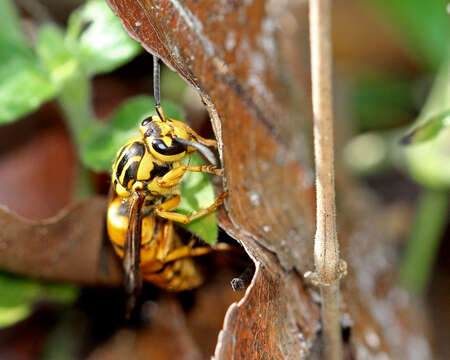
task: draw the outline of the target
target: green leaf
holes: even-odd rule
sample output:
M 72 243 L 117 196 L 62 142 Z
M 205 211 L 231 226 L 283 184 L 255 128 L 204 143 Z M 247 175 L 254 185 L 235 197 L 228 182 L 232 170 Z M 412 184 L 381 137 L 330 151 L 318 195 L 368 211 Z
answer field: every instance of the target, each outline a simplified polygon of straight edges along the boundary
M 64 82 L 71 78 L 77 70 L 79 65 L 76 59 L 66 46 L 63 33 L 56 27 L 47 25 L 40 28 L 37 40 L 37 46 L 36 48 L 39 59 L 44 67 L 48 72 L 53 84 L 59 88 L 62 86 Z
M 0 328 L 10 326 L 17 322 L 22 320 L 28 316 L 32 311 L 34 303 L 38 301 L 47 301 L 56 302 L 64 304 L 71 304 L 78 297 L 78 289 L 72 286 L 56 284 L 46 284 L 4 273 L 0 275 Z
M 2 20 L 0 23 L 0 33 L 3 38 L 9 40 L 14 43 L 27 45 L 25 36 L 23 32 L 19 17 L 13 1 L 9 0 L 2 0 L 0 3 L 0 14 L 2 14 Z
M 41 69 L 37 60 L 31 50 L 22 44 L 14 42 L 4 38 L 2 33 L 0 35 L 0 124 L 4 124 L 12 122 L 22 116 L 37 109 L 41 104 L 54 96 L 56 89 L 49 79 L 46 73 Z
M 215 202 L 215 194 L 213 186 L 207 174 L 192 172 L 187 172 L 184 176 L 180 186 L 182 196 L 182 200 L 176 211 L 183 214 L 189 215 L 208 207 Z M 211 213 L 186 225 L 179 224 L 196 235 L 204 241 L 211 245 L 216 245 L 218 234 L 218 230 L 215 213 Z M 193 165 L 200 165 L 204 163 L 201 156 L 195 153 L 187 158 L 186 163 Z
M 450 127 L 447 127 L 441 131 L 441 135 L 429 141 L 415 145 L 407 147 L 405 152 L 408 168 L 411 176 L 419 183 L 424 186 L 435 189 L 441 189 L 445 190 L 450 188 Z
M 126 101 L 120 106 L 112 117 L 110 123 L 113 129 L 123 131 L 129 131 L 133 129 L 137 129 L 141 121 L 145 118 L 156 114 L 155 107 L 155 102 L 154 98 L 150 96 L 143 95 L 134 97 Z
M 32 311 L 31 307 L 26 304 L 21 304 L 23 305 L 19 305 L 12 307 L 4 307 L 0 306 L 0 329 L 14 325 L 16 323 L 21 321 L 25 319 L 30 315 Z
M 44 71 L 40 67 L 39 62 L 29 46 L 23 33 L 18 15 L 13 3 L 8 0 L 2 0 L 0 3 L 0 12 L 3 17 L 0 23 L 0 125 L 10 123 L 35 110 L 44 102 L 50 99 L 55 93 L 55 88 Z
M 126 101 L 121 105 L 111 119 L 108 125 L 99 127 L 95 133 L 87 143 L 87 145 L 81 149 L 82 160 L 85 165 L 95 171 L 110 171 L 113 162 L 117 152 L 122 145 L 131 137 L 139 135 L 138 129 L 140 123 L 145 117 L 156 115 L 154 98 L 149 96 L 137 96 Z M 178 119 L 182 119 L 183 115 L 179 107 L 169 102 L 162 103 L 167 116 Z
M 437 69 L 448 54 L 450 43 L 450 18 L 446 12 L 447 0 L 441 0 L 366 0 L 375 7 L 380 10 L 380 14 L 388 19 L 390 26 L 395 27 L 406 42 L 408 46 L 420 59 L 429 69 Z
M 419 116 L 416 120 L 412 130 L 402 138 L 401 142 L 405 145 L 413 144 L 429 140 L 436 136 L 449 123 L 450 103 L 450 59 L 443 63 L 434 81 L 433 86 L 423 107 Z
M 79 60 L 89 75 L 98 74 L 112 71 L 129 61 L 142 51 L 141 46 L 135 41 L 130 38 L 123 29 L 119 19 L 113 13 L 104 0 L 90 0 L 79 10 L 73 13 L 69 21 L 67 36 L 68 41 L 74 48 Z
M 87 141 L 85 146 L 80 149 L 81 158 L 83 165 L 97 172 L 110 171 L 114 157 L 118 149 L 115 144 L 124 143 L 124 139 L 127 139 L 132 134 L 123 134 L 114 132 L 108 127 L 99 126 L 99 127 L 90 140 Z
M 113 162 L 117 152 L 126 141 L 133 136 L 139 135 L 138 128 L 141 121 L 146 117 L 155 113 L 154 106 L 154 98 L 147 96 L 138 96 L 124 102 L 115 113 L 107 125 L 99 127 L 87 143 L 81 150 L 82 161 L 88 167 L 95 171 L 110 171 Z
M 441 189 L 446 189 L 450 188 L 450 127 L 447 126 L 449 121 L 450 97 L 450 60 L 447 60 L 442 66 L 436 78 L 431 91 L 423 108 L 420 115 L 416 121 L 415 127 L 410 138 L 407 136 L 405 141 L 412 144 L 405 147 L 405 152 L 408 168 L 414 179 L 423 185 L 429 187 Z
M 440 133 L 445 127 L 450 125 L 450 110 L 449 110 L 425 120 L 425 123 L 417 127 L 412 130 L 401 139 L 401 143 L 404 145 L 416 144 L 427 141 L 432 139 Z

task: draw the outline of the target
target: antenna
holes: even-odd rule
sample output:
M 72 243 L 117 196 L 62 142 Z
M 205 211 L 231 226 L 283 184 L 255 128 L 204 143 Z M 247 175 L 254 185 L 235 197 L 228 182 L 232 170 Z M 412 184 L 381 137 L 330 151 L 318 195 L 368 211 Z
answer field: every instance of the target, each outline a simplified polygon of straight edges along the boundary
M 166 121 L 166 118 L 161 106 L 160 101 L 160 68 L 159 59 L 155 54 L 153 57 L 153 78 L 154 96 L 156 104 L 156 110 L 158 114 L 158 115 L 162 121 Z
M 153 58 L 153 78 L 154 96 L 156 103 L 156 108 L 160 107 L 160 70 L 159 59 L 158 57 L 154 55 Z

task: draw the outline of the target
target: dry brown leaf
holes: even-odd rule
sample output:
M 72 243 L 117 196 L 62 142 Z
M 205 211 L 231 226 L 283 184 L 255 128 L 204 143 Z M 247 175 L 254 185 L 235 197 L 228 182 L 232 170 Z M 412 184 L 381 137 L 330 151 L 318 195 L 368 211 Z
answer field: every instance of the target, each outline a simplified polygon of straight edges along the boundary
M 0 204 L 6 205 L 13 211 L 29 219 L 40 220 L 56 215 L 58 211 L 69 204 L 75 176 L 75 153 L 70 142 L 69 136 L 62 130 L 57 128 L 41 129 L 27 119 L 11 125 L 9 129 L 1 130 L 0 142 L 7 147 L 7 151 L 2 152 L 0 158 L 0 177 L 2 186 L 0 190 Z M 25 141 L 24 128 L 29 127 L 33 132 L 33 136 Z M 39 122 L 41 114 L 45 111 L 41 111 L 35 116 Z M 48 117 L 54 116 L 52 112 L 47 112 Z M 11 144 L 11 139 L 19 143 Z
M 45 221 L 33 222 L 19 217 L 0 207 L 0 267 L 5 270 L 31 277 L 90 285 L 117 285 L 121 283 L 122 274 L 119 263 L 108 246 L 102 252 L 104 224 L 104 218 L 106 203 L 104 198 L 94 198 L 69 208 L 54 218 Z M 104 254 L 105 258 L 104 266 L 101 259 Z

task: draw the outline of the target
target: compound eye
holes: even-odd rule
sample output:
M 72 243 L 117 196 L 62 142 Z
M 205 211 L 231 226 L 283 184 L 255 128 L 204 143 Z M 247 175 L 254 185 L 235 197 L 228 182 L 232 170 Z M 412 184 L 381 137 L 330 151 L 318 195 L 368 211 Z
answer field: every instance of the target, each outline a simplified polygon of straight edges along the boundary
M 152 146 L 154 150 L 160 154 L 165 155 L 175 155 L 180 154 L 186 151 L 186 146 L 182 144 L 175 141 L 173 141 L 171 146 L 167 146 L 161 139 L 156 139 L 152 142 Z
M 145 119 L 141 122 L 141 126 L 146 126 L 152 121 L 152 117 L 149 117 Z
M 152 122 L 151 121 L 153 120 L 150 120 L 147 124 L 147 126 L 146 126 L 142 124 L 141 127 L 143 127 L 145 131 L 144 134 L 145 137 L 150 137 L 157 138 L 161 136 L 161 131 L 158 125 L 158 123 Z

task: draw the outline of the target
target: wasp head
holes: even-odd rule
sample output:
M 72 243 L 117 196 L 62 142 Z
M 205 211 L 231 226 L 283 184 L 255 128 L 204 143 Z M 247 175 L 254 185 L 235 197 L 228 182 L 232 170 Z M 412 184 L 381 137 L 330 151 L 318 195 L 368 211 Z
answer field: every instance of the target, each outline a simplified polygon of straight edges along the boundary
M 192 136 L 193 130 L 189 131 L 189 127 L 175 120 L 168 118 L 154 115 L 143 120 L 140 126 L 140 131 L 144 138 L 148 149 L 154 157 L 161 161 L 172 162 L 180 160 L 188 153 L 198 151 L 204 155 L 211 164 L 216 165 L 216 160 L 214 154 L 204 145 L 200 144 L 194 136 Z
M 142 121 L 139 129 L 145 141 L 147 147 L 151 154 L 158 160 L 166 162 L 172 162 L 177 161 L 183 158 L 188 150 L 186 145 L 175 140 L 179 138 L 187 139 L 190 137 L 185 130 L 173 123 L 168 119 L 165 121 L 158 116 L 153 116 L 147 118 Z

